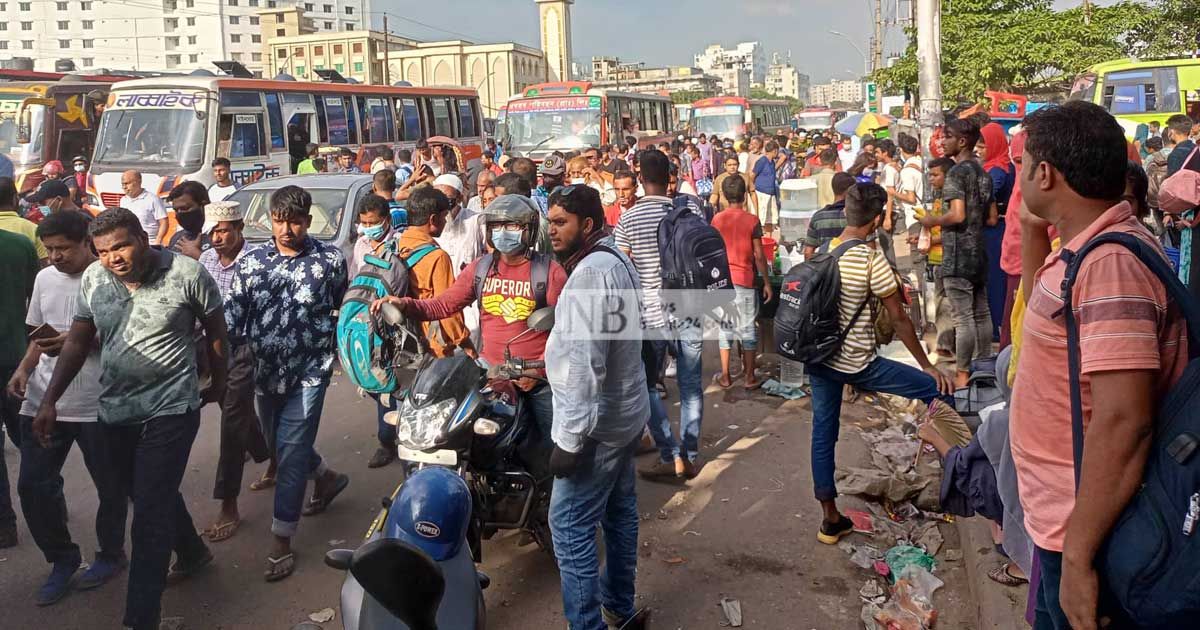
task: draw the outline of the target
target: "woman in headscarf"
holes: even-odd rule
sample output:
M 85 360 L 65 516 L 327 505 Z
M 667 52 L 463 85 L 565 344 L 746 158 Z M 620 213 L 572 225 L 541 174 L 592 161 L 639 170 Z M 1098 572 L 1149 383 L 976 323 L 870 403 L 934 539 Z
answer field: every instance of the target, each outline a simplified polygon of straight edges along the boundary
M 984 239 L 988 260 L 987 295 L 993 323 L 993 334 L 999 338 L 1007 294 L 1008 277 L 1001 267 L 1000 259 L 1005 227 L 1005 217 L 1016 179 L 1016 172 L 1009 155 L 1009 144 L 1003 127 L 993 121 L 981 127 L 981 139 L 976 148 L 977 153 L 982 157 L 984 171 L 991 177 L 993 198 L 997 205 L 999 219 L 996 225 L 984 227 Z

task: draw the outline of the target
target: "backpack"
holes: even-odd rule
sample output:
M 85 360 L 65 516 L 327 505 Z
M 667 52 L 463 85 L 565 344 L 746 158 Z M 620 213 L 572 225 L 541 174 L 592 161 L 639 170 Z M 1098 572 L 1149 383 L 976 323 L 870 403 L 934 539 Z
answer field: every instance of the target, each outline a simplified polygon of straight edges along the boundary
M 410 251 L 393 252 L 393 244 L 388 244 L 379 256 L 365 255 L 362 267 L 349 285 L 339 311 L 337 326 L 337 345 L 340 362 L 350 380 L 357 386 L 370 393 L 392 393 L 398 386 L 391 358 L 396 349 L 391 342 L 380 334 L 380 325 L 369 312 L 370 305 L 376 300 L 388 296 L 411 296 L 410 270 L 425 256 L 438 248 L 435 244 L 427 244 Z
M 676 292 L 663 302 L 668 313 L 680 318 L 697 319 L 713 309 L 732 302 L 734 291 L 724 240 L 718 231 L 706 222 L 705 218 L 692 211 L 689 201 L 695 197 L 680 195 L 674 199 L 667 214 L 660 222 L 657 231 L 663 290 Z
M 823 363 L 835 355 L 871 299 L 870 294 L 858 308 L 845 329 L 840 326 L 840 303 L 841 285 L 838 259 L 853 247 L 864 244 L 863 240 L 854 239 L 841 244 L 830 253 L 817 253 L 812 258 L 792 267 L 785 276 L 780 289 L 779 304 L 775 317 L 775 336 L 778 354 L 788 359 L 805 363 Z
M 1151 444 L 1140 487 L 1114 525 L 1095 560 L 1103 589 L 1107 588 L 1122 610 L 1141 627 L 1192 627 L 1200 611 L 1200 593 L 1195 576 L 1200 559 L 1200 491 L 1200 304 L 1174 275 L 1165 259 L 1150 245 L 1132 234 L 1110 233 L 1098 235 L 1074 253 L 1064 249 L 1060 256 L 1068 263 L 1062 286 L 1067 338 L 1075 482 L 1078 489 L 1084 441 L 1080 377 L 1080 339 L 1071 294 L 1082 261 L 1093 248 L 1111 242 L 1129 249 L 1160 280 L 1187 322 L 1189 361 L 1180 379 L 1158 404 Z
M 1189 154 L 1180 170 L 1164 179 L 1158 188 L 1158 202 L 1161 209 L 1165 213 L 1178 215 L 1200 205 L 1200 173 L 1188 167 L 1200 148 L 1199 146 Z

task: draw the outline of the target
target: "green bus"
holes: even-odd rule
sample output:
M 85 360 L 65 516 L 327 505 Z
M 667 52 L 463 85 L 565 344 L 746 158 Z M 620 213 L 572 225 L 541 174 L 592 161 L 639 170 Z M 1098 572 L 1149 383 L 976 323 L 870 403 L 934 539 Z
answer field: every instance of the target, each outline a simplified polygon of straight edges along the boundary
M 1170 58 L 1147 60 L 1124 59 L 1097 64 L 1076 79 L 1072 88 L 1071 97 L 1099 104 L 1116 117 L 1125 129 L 1128 136 L 1132 137 L 1138 125 L 1157 121 L 1165 126 L 1166 119 L 1176 114 L 1187 114 L 1194 120 L 1200 120 L 1200 59 L 1188 58 Z

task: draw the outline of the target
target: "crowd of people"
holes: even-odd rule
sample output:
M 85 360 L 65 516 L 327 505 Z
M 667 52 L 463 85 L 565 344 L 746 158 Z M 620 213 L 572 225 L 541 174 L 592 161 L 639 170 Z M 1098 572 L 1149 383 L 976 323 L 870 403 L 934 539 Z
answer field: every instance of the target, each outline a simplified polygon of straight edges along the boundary
M 780 278 L 763 240 L 780 241 L 780 183 L 795 177 L 812 177 L 822 206 L 796 244 L 809 260 L 824 252 L 838 259 L 840 343 L 830 359 L 806 366 L 812 390 L 814 495 L 823 512 L 817 540 L 834 545 L 855 527 L 838 509 L 834 454 L 845 393 L 863 389 L 954 406 L 953 395 L 999 347 L 1014 358 L 1001 371 L 1013 387 L 1007 410 L 1016 487 L 999 497 L 1006 511 L 1024 509 L 1018 532 L 995 527 L 996 543 L 1027 536 L 1028 551 L 991 575 L 1005 585 L 1037 579 L 1035 628 L 1094 628 L 1098 594 L 1092 558 L 1140 479 L 1155 404 L 1186 364 L 1186 332 L 1161 283 L 1118 247 L 1086 259 L 1077 283 L 1085 405 L 1092 413 L 1075 497 L 1065 331 L 1058 317 L 1065 263 L 1051 253 L 1109 231 L 1132 233 L 1159 248 L 1159 233 L 1188 235 L 1192 217 L 1151 213 L 1155 174 L 1191 167 L 1191 121 L 1168 120 L 1166 141 L 1151 137 L 1129 146 L 1114 118 L 1092 104 L 1072 103 L 1032 113 L 1013 137 L 982 115 L 951 117 L 929 162 L 914 136 L 852 138 L 828 129 L 731 140 L 700 136 L 642 148 L 636 139 L 531 161 L 489 144 L 478 167 L 422 140 L 415 152 L 382 148 L 365 165 L 355 152 L 311 146 L 297 173 L 370 172 L 373 192 L 350 210 L 358 233 L 351 256 L 310 235 L 312 198 L 302 185 L 286 185 L 270 195 L 271 240 L 250 244 L 227 159 L 213 161 L 213 186 L 184 181 L 167 194 L 178 227 L 170 238 L 166 207 L 133 170 L 123 174 L 121 205 L 93 216 L 79 209 L 78 193 L 56 178 L 22 206 L 12 179 L 0 176 L 0 263 L 11 272 L 0 294 L 5 428 L 21 454 L 17 492 L 30 534 L 52 568 L 34 601 L 49 606 L 74 589 L 98 588 L 128 568 L 125 627 L 158 628 L 162 590 L 212 562 L 211 544 L 234 537 L 242 521 L 237 507 L 247 460 L 267 465 L 250 489 L 275 491 L 264 580 L 282 581 L 296 570 L 300 553 L 291 544 L 302 518 L 324 513 L 351 481 L 317 452 L 318 431 L 336 357 L 336 315 L 352 279 L 384 251 L 407 261 L 412 294 L 381 299 L 420 323 L 433 357 L 463 354 L 491 366 L 511 357 L 546 362 L 515 380 L 552 452 L 550 525 L 571 628 L 644 627 L 650 613 L 635 606 L 638 524 L 635 478 L 684 484 L 703 468 L 704 323 L 680 318 L 664 300 L 659 224 L 673 211 L 694 212 L 715 228 L 724 244 L 734 291 L 719 326 L 717 386 L 760 388 L 760 307 L 776 298 Z M 179 489 L 206 404 L 220 411 L 220 454 L 214 481 L 215 517 L 199 534 Z M 77 443 L 99 497 L 96 559 L 86 565 L 69 531 L 61 468 Z M 596 295 L 637 294 L 639 321 L 618 337 L 602 333 Z M 377 448 L 366 464 L 377 469 L 396 460 L 397 429 L 385 421 L 396 400 L 377 395 Z M 882 309 L 917 367 L 880 357 L 876 309 Z M 924 295 L 937 342 L 929 353 L 906 305 L 906 282 Z M 19 543 L 7 476 L 0 478 L 0 548 Z M 556 327 L 509 344 L 535 310 L 556 307 Z M 675 431 L 663 400 L 667 375 L 677 380 L 680 408 Z M 945 441 L 924 427 L 921 435 L 945 454 Z M 639 470 L 633 460 L 643 450 L 657 455 Z M 127 555 L 124 527 L 131 504 L 133 522 Z M 605 534 L 603 569 L 594 532 Z

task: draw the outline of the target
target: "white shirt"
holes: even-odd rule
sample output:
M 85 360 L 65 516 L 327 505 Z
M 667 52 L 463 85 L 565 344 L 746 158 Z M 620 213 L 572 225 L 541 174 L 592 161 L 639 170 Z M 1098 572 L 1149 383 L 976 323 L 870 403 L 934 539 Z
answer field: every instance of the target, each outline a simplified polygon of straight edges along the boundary
M 924 185 L 923 162 L 922 157 L 914 156 L 905 160 L 904 165 L 900 171 L 898 192 L 914 192 L 919 204 L 924 198 Z M 896 200 L 899 207 L 904 213 L 906 226 L 912 226 L 917 222 L 914 210 L 917 204 L 911 204 Z
M 214 184 L 208 188 L 209 197 L 211 202 L 223 201 L 229 197 L 232 193 L 236 192 L 238 188 L 236 184 L 232 183 L 228 186 L 222 186 L 218 184 Z
M 482 197 L 479 195 L 474 195 L 468 202 L 466 208 L 472 212 L 481 213 L 483 209 L 482 204 Z
M 161 199 L 144 188 L 137 197 L 132 198 L 127 195 L 123 195 L 120 201 L 120 207 L 130 210 L 139 220 L 143 228 L 149 237 L 150 244 L 160 244 L 160 236 L 158 232 L 158 222 L 167 217 L 167 210 Z
M 483 215 L 467 208 L 461 208 L 456 217 L 447 216 L 447 222 L 440 236 L 436 237 L 435 241 L 451 258 L 454 274 L 456 279 L 465 266 L 481 256 L 485 250 Z M 479 314 L 474 303 L 463 310 L 464 322 L 468 329 L 474 333 L 479 329 Z
M 49 324 L 61 334 L 68 331 L 73 321 L 76 310 L 75 306 L 83 274 L 70 275 L 59 272 L 55 267 L 50 266 L 41 270 L 36 277 L 25 323 L 33 327 Z M 100 379 L 101 374 L 99 349 L 95 348 L 89 353 L 81 370 L 68 386 L 56 406 L 59 422 L 97 422 L 101 390 Z M 21 407 L 20 415 L 35 416 L 44 396 L 58 359 L 44 354 L 40 358 L 27 384 L 26 397 Z
M 847 172 L 852 168 L 856 160 L 858 153 L 854 148 L 848 147 L 838 152 L 839 159 L 841 163 L 843 170 Z
M 879 184 L 884 188 L 897 188 L 899 183 L 899 169 L 894 163 L 889 163 L 884 165 L 881 172 Z

